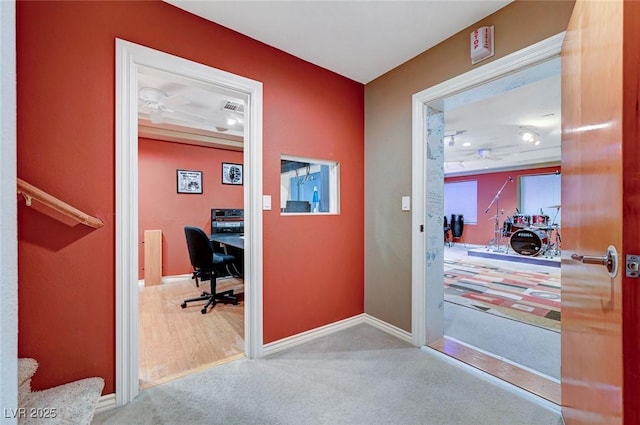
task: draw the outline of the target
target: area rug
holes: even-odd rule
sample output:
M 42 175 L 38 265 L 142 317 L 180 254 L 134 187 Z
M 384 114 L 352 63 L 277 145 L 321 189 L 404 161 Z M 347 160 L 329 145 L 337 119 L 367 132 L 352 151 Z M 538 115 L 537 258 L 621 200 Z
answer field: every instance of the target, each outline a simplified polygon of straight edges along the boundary
M 445 301 L 482 311 L 488 313 L 559 332 L 561 316 L 560 273 L 554 269 L 548 272 L 530 272 L 461 259 L 451 260 L 445 259 L 444 265 Z

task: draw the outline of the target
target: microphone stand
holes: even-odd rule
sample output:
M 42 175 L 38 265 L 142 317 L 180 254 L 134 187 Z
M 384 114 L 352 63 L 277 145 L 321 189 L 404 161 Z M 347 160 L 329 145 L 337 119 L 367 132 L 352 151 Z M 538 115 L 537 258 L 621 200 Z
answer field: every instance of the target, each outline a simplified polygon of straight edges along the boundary
M 494 237 L 488 244 L 487 248 L 492 246 L 496 246 L 495 252 L 501 252 L 502 236 L 502 232 L 499 226 L 499 217 L 500 213 L 499 208 L 499 199 L 502 192 L 508 183 L 513 181 L 512 177 L 508 177 L 500 189 L 498 190 L 493 199 L 484 212 L 486 214 L 495 202 L 496 208 L 496 213 L 494 217 Z

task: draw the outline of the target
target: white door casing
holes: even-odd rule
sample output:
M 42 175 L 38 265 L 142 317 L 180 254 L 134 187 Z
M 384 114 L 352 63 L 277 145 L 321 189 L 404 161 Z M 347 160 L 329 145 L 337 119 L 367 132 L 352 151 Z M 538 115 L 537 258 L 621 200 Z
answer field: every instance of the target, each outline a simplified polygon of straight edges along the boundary
M 443 216 L 443 206 L 435 203 L 442 203 L 444 187 L 443 174 L 444 164 L 442 138 L 427 140 L 428 131 L 427 124 L 428 108 L 452 94 L 518 70 L 552 58 L 559 55 L 564 35 L 560 33 L 535 44 L 424 90 L 413 95 L 412 130 L 412 197 L 414 201 L 412 217 L 412 341 L 417 346 L 424 346 L 443 337 L 443 315 L 442 298 L 437 296 L 443 291 L 438 291 L 444 284 L 442 267 L 436 267 L 443 261 L 443 249 L 441 221 Z M 436 234 L 440 237 L 434 238 L 427 235 Z M 427 159 L 427 149 L 430 154 Z
M 260 358 L 263 350 L 262 307 L 262 83 L 120 39 L 116 39 L 116 168 L 115 172 L 116 212 L 115 258 L 116 308 L 116 405 L 121 406 L 133 400 L 138 393 L 138 362 L 139 350 L 138 327 L 138 126 L 137 74 L 139 65 L 157 69 L 240 93 L 245 97 L 244 163 L 245 255 L 245 356 L 249 358 Z

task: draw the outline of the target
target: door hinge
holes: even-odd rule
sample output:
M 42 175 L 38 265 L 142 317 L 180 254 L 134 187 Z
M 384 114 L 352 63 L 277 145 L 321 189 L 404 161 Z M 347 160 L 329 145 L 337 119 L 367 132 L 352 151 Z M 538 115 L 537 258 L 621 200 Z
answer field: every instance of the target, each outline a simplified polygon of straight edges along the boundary
M 424 232 L 424 226 L 422 223 L 420 226 L 420 232 Z

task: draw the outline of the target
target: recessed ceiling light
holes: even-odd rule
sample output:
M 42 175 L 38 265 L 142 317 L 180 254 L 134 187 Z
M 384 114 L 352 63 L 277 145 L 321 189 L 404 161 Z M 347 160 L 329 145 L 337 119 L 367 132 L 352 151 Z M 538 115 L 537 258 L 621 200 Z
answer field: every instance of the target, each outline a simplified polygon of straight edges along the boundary
M 471 146 L 471 143 L 469 142 L 464 142 L 463 145 L 463 147 L 467 147 Z

